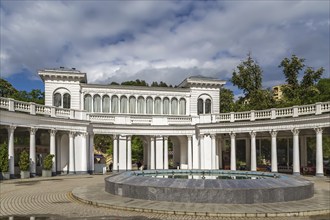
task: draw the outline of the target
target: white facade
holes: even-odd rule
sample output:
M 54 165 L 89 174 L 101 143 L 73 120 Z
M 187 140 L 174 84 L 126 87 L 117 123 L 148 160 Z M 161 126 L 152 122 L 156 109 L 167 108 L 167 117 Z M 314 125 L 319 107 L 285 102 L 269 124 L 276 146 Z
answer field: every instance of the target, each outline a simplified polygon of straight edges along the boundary
M 330 102 L 297 107 L 256 111 L 229 113 L 219 113 L 220 87 L 226 82 L 219 80 L 197 77 L 186 78 L 177 88 L 143 87 L 103 85 L 93 85 L 87 83 L 86 74 L 78 71 L 60 68 L 56 69 L 40 70 L 39 74 L 45 83 L 45 105 L 21 102 L 0 97 L 1 119 L 0 125 L 8 130 L 8 141 L 11 175 L 15 174 L 14 147 L 15 133 L 27 128 L 30 130 L 30 144 L 29 149 L 31 161 L 31 172 L 35 174 L 36 131 L 49 133 L 49 152 L 56 155 L 54 160 L 53 173 L 85 173 L 94 171 L 93 139 L 95 134 L 104 134 L 113 135 L 113 170 L 128 170 L 132 169 L 131 135 L 140 135 L 144 141 L 144 166 L 150 169 L 169 169 L 169 154 L 173 152 L 173 161 L 178 169 L 225 169 L 237 170 L 237 158 L 244 159 L 249 170 L 257 170 L 258 153 L 262 147 L 263 140 L 269 140 L 269 147 L 272 173 L 280 171 L 277 142 L 285 138 L 289 140 L 287 157 L 289 160 L 292 147 L 292 160 L 287 166 L 295 174 L 300 174 L 301 167 L 307 166 L 306 141 L 308 137 L 316 138 L 316 175 L 323 175 L 322 134 L 329 134 L 330 120 L 329 122 Z M 169 138 L 173 146 L 173 151 L 169 152 Z M 224 150 L 229 147 L 228 156 Z

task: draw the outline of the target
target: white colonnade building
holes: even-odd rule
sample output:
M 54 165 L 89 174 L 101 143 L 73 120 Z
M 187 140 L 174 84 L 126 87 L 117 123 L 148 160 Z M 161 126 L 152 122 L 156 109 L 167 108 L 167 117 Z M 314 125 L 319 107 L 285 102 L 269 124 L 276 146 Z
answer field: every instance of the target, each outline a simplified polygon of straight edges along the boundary
M 225 81 L 201 77 L 190 77 L 186 79 L 175 88 L 88 84 L 86 74 L 74 69 L 59 68 L 39 70 L 39 74 L 45 84 L 45 105 L 23 102 L 6 98 L 0 98 L 1 127 L 0 138 L 7 141 L 11 175 L 17 174 L 17 154 L 24 149 L 29 152 L 31 164 L 30 169 L 32 175 L 38 174 L 39 159 L 45 152 L 54 154 L 53 173 L 86 173 L 94 171 L 94 134 L 105 134 L 113 136 L 113 170 L 118 171 L 132 169 L 132 151 L 131 136 L 140 135 L 144 142 L 143 153 L 145 166 L 149 169 L 167 169 L 171 168 L 188 169 L 247 169 L 253 171 L 265 169 L 262 165 L 269 163 L 270 172 L 290 172 L 297 175 L 313 160 L 317 176 L 324 176 L 323 149 L 323 135 L 330 135 L 330 102 L 285 108 L 243 112 L 220 113 L 220 87 L 224 85 Z M 26 138 L 29 138 L 29 146 L 24 145 Z M 310 150 L 313 144 L 317 146 L 315 150 Z

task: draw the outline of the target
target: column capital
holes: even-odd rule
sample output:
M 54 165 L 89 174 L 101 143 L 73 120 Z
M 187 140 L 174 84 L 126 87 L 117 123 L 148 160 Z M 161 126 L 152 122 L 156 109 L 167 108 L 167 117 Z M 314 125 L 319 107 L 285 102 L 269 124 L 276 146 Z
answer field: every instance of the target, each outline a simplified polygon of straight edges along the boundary
M 47 132 L 49 132 L 51 136 L 55 136 L 57 132 L 57 130 L 55 129 L 51 129 Z
M 322 134 L 323 130 L 323 128 L 319 127 L 318 127 L 314 128 L 314 129 L 317 135 L 318 134 Z
M 164 140 L 168 140 L 170 138 L 167 136 L 163 136 Z
M 16 127 L 15 125 L 11 125 L 7 127 L 8 132 L 15 132 L 13 131 L 17 128 Z
M 235 138 L 236 137 L 236 133 L 234 132 L 230 132 L 229 134 L 231 138 Z
M 113 139 L 117 139 L 118 135 L 117 134 L 113 134 Z
M 32 127 L 28 130 L 30 131 L 30 135 L 35 135 L 38 129 L 39 128 Z
M 192 135 L 186 135 L 188 139 L 191 139 L 192 137 Z
M 84 137 L 87 137 L 88 133 L 89 132 L 79 132 L 79 136 L 80 135 Z
M 69 137 L 73 137 L 77 134 L 76 133 L 75 131 L 69 131 Z
M 272 130 L 268 133 L 270 133 L 271 137 L 276 138 L 278 131 L 274 130 Z
M 216 138 L 216 134 L 210 134 L 211 139 L 215 139 Z
M 257 134 L 255 131 L 250 131 L 249 133 L 251 137 L 251 138 L 255 138 Z
M 300 130 L 296 128 L 294 128 L 290 131 L 294 134 L 292 135 L 299 135 Z
M 133 136 L 129 135 L 127 137 L 127 141 L 131 141 L 132 137 Z
M 198 137 L 199 139 L 203 139 L 204 138 L 204 134 L 199 134 Z

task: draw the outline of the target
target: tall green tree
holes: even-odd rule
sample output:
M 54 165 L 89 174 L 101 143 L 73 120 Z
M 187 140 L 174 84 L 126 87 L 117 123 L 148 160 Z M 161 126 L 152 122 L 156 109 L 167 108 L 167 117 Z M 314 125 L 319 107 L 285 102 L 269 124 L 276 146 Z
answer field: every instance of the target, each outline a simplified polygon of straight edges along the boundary
M 9 82 L 1 78 L 0 79 L 0 97 L 7 97 L 7 98 L 11 97 L 18 92 Z
M 262 72 L 263 72 L 261 68 L 256 61 L 252 58 L 250 52 L 247 56 L 246 60 L 243 61 L 237 66 L 237 70 L 234 70 L 231 81 L 231 82 L 244 92 L 245 98 L 250 98 L 252 94 L 259 90 L 261 90 L 262 86 Z
M 319 80 L 316 86 L 319 92 L 318 98 L 314 101 L 317 102 L 323 102 L 330 101 L 330 78 L 324 78 Z
M 320 79 L 325 69 L 322 67 L 316 70 L 311 67 L 306 67 L 304 58 L 300 58 L 295 55 L 292 55 L 291 58 L 284 58 L 281 62 L 279 67 L 283 69 L 283 72 L 286 79 L 287 84 L 283 88 L 283 93 L 285 100 L 286 105 L 294 105 L 309 104 L 314 102 L 317 98 L 320 93 L 316 85 Z M 304 73 L 301 81 L 299 83 L 299 76 L 303 70 Z
M 234 111 L 234 95 L 232 91 L 228 89 L 221 87 L 220 90 L 220 111 L 221 113 L 225 113 L 229 112 Z

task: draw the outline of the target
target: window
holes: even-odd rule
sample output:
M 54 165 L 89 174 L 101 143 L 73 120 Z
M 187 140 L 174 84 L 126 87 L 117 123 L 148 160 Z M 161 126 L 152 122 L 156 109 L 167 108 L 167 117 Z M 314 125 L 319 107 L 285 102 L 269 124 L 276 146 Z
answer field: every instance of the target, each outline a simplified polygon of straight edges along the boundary
M 211 112 L 211 100 L 210 99 L 206 99 L 205 104 L 205 114 L 210 114 Z
M 153 99 L 151 97 L 147 97 L 146 102 L 146 114 L 153 114 Z
M 61 105 L 61 101 L 62 103 L 61 98 L 61 94 L 59 93 L 55 93 L 53 97 L 53 105 L 56 107 L 60 107 Z
M 120 99 L 120 112 L 123 113 L 127 113 L 127 97 L 126 96 L 122 96 Z
M 86 110 L 88 112 L 92 112 L 92 99 L 91 95 L 88 94 L 84 96 L 84 110 Z
M 101 112 L 101 99 L 100 95 L 94 95 L 93 112 Z
M 154 114 L 161 114 L 161 100 L 158 96 L 155 100 L 154 109 Z
M 63 108 L 68 108 L 69 110 L 70 106 L 71 98 L 70 94 L 66 93 L 63 95 Z
M 137 107 L 137 113 L 140 114 L 144 114 L 144 110 L 145 102 L 144 97 L 140 96 L 139 98 L 138 96 Z
M 172 98 L 171 103 L 171 114 L 173 115 L 177 115 L 178 113 L 178 100 L 176 98 Z
M 198 99 L 198 115 L 205 113 L 204 112 L 204 108 L 203 110 L 204 106 L 204 102 L 203 99 L 199 98 L 201 99 Z
M 108 95 L 104 95 L 102 98 L 102 112 L 109 113 L 110 111 L 110 97 Z
M 170 103 L 168 98 L 164 98 L 163 101 L 163 114 L 164 114 L 168 115 L 169 113 L 170 106 L 169 105 Z
M 179 114 L 181 115 L 185 115 L 186 113 L 186 100 L 183 98 L 181 98 L 179 102 Z
M 132 95 L 129 99 L 129 113 L 136 113 L 136 98 L 133 96 Z
M 113 113 L 117 113 L 119 112 L 119 108 L 118 104 L 119 104 L 118 96 L 114 95 L 116 96 L 112 96 L 111 101 L 111 112 Z

